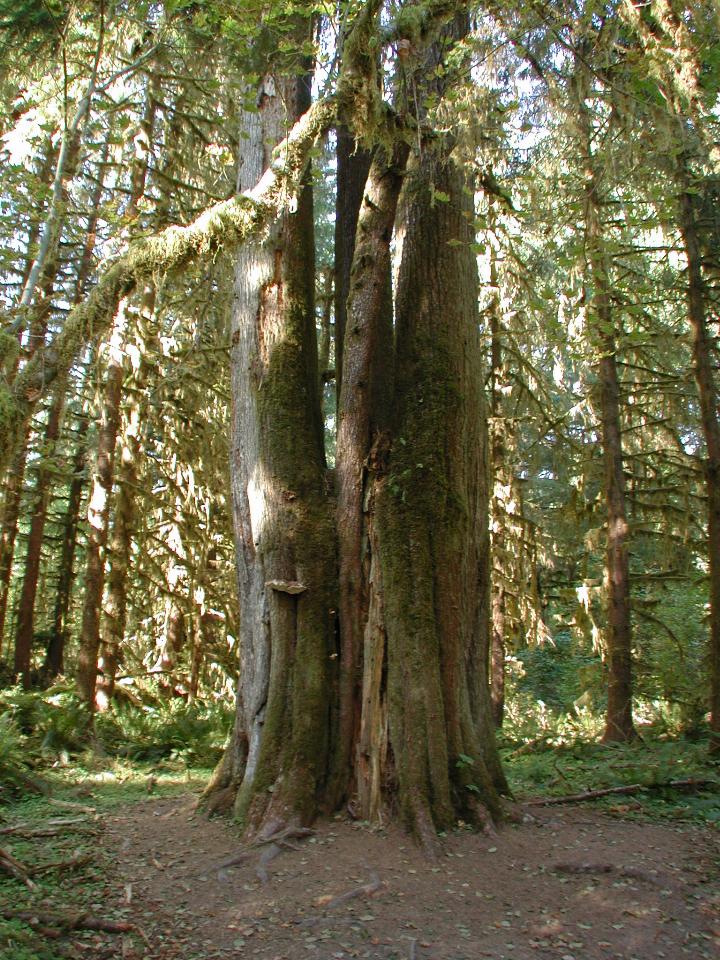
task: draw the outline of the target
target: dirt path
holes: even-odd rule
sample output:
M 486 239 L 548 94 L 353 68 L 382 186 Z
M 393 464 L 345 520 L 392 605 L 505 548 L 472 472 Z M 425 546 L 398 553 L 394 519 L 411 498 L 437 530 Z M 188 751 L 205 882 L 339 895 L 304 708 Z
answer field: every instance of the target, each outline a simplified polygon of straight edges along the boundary
M 103 843 L 108 863 L 108 909 L 126 908 L 128 918 L 143 928 L 148 946 L 115 943 L 107 957 L 214 960 L 229 957 L 268 960 L 375 958 L 406 960 L 473 960 L 484 957 L 511 960 L 642 960 L 720 957 L 720 896 L 717 835 L 694 827 L 634 822 L 584 808 L 533 809 L 533 820 L 486 837 L 460 832 L 446 839 L 446 857 L 430 864 L 406 838 L 394 829 L 378 831 L 340 820 L 319 826 L 315 836 L 283 851 L 266 866 L 266 883 L 257 874 L 263 847 L 238 866 L 219 871 L 214 867 L 232 855 L 240 846 L 230 823 L 194 818 L 189 798 L 144 801 L 108 821 Z

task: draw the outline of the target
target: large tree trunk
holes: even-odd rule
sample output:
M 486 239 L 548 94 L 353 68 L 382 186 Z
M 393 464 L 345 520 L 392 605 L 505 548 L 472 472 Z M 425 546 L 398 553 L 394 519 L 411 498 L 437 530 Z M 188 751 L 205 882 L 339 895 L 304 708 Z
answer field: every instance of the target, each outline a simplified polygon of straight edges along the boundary
M 314 275 L 312 194 L 306 186 L 299 198 L 296 212 L 285 215 L 262 245 L 247 245 L 238 256 L 231 353 L 232 397 L 231 476 L 239 588 L 241 665 L 235 731 L 206 796 L 214 806 L 225 787 L 233 801 L 238 818 L 251 830 L 275 820 L 308 822 L 315 814 L 327 775 L 331 676 L 335 646 L 332 610 L 335 585 L 335 554 L 327 496 L 313 301 Z M 247 115 L 240 188 L 256 182 L 269 160 L 268 151 L 281 138 L 287 117 L 293 120 L 308 106 L 309 88 L 306 80 L 290 81 L 265 78 L 257 114 Z
M 396 298 L 395 390 L 391 440 L 386 450 L 378 451 L 372 522 L 379 549 L 382 600 L 387 641 L 386 675 L 389 725 L 384 782 L 393 786 L 403 821 L 427 846 L 433 846 L 436 829 L 446 829 L 460 819 L 480 825 L 499 813 L 498 792 L 507 789 L 498 760 L 489 706 L 488 673 L 490 559 L 488 529 L 488 456 L 477 304 L 477 268 L 471 245 L 471 205 L 460 171 L 440 152 L 426 151 L 405 191 L 402 254 Z M 432 190 L 448 196 L 449 202 L 435 202 Z
M 350 280 L 355 248 L 355 239 L 359 213 L 371 160 L 370 152 L 360 146 L 345 126 L 339 125 L 336 131 L 337 144 L 336 149 L 337 176 L 336 209 L 334 241 L 335 275 L 335 348 L 336 398 L 339 411 L 343 370 L 343 354 L 347 313 L 347 302 L 350 289 Z

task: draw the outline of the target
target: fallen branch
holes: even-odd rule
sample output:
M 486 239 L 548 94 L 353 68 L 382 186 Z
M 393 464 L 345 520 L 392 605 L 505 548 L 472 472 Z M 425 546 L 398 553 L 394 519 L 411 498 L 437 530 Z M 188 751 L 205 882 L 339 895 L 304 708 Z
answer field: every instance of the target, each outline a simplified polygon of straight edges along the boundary
M 54 836 L 65 831 L 67 827 L 72 827 L 72 832 L 85 832 L 94 833 L 98 832 L 98 828 L 83 818 L 79 819 L 54 819 L 47 821 L 45 825 L 33 826 L 29 823 L 20 823 L 0 829 L 0 835 L 15 834 L 24 838 L 45 837 Z
M 7 850 L 0 848 L 0 869 L 7 873 L 27 886 L 32 889 L 36 886 L 30 878 L 30 871 L 26 866 L 11 855 Z
M 706 787 L 716 787 L 720 786 L 717 780 L 710 779 L 691 778 L 682 780 L 674 780 L 645 784 L 633 784 L 587 791 L 575 794 L 546 798 L 536 798 L 525 801 L 525 806 L 543 806 L 583 802 L 611 795 L 627 795 L 656 790 L 669 789 L 702 789 Z
M 79 812 L 93 815 L 97 812 L 95 807 L 88 806 L 77 802 L 60 800 L 61 799 L 47 798 L 47 802 L 52 805 L 65 809 L 78 811 Z
M 533 751 L 536 747 L 545 746 L 551 738 L 547 733 L 530 740 L 508 754 L 508 759 L 527 754 Z
M 30 872 L 33 876 L 55 870 L 64 870 L 73 869 L 91 862 L 93 858 L 93 854 L 81 854 L 77 851 L 70 859 L 62 861 L 56 861 L 30 868 Z
M 57 937 L 73 930 L 87 930 L 110 933 L 124 933 L 131 932 L 136 929 L 134 925 L 125 921 L 113 921 L 95 917 L 87 913 L 65 915 L 39 911 L 25 910 L 3 910 L 0 915 L 6 920 L 21 920 L 32 928 L 50 937 Z

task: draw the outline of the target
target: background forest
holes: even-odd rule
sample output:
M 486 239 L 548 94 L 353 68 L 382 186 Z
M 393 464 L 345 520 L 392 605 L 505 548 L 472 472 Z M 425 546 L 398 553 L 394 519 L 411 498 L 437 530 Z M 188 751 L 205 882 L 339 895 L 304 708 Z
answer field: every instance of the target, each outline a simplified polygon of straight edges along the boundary
M 403 148 L 421 158 L 432 138 L 451 137 L 452 160 L 464 173 L 468 236 L 458 241 L 477 263 L 482 363 L 477 365 L 487 413 L 488 522 L 492 557 L 490 675 L 493 714 L 506 755 L 584 741 L 631 741 L 636 734 L 705 740 L 718 722 L 720 566 L 720 440 L 717 391 L 720 222 L 720 22 L 712 0 L 470 4 L 245 2 L 0 0 L 0 332 L 3 488 L 0 554 L 0 772 L 4 797 L 27 787 L 33 765 L 58 761 L 87 747 L 89 711 L 95 711 L 93 747 L 115 757 L 212 763 L 219 758 L 233 719 L 241 627 L 230 494 L 234 246 L 210 243 L 172 269 L 150 262 L 105 328 L 78 308 L 126 250 L 254 186 L 238 165 L 272 78 L 310 69 L 315 103 L 333 94 L 348 73 L 350 28 L 369 8 L 374 16 L 367 61 L 387 104 L 405 102 L 416 119 Z M 334 121 L 310 150 L 315 234 L 314 313 L 328 483 L 334 484 L 342 342 L 350 280 L 348 253 L 372 151 L 384 148 L 375 120 L 358 112 L 353 132 Z M 469 15 L 468 26 L 423 86 L 433 25 L 459 12 Z M 424 467 L 418 447 L 394 479 L 400 511 L 423 499 Z M 439 211 L 455 202 L 440 179 L 430 183 L 430 205 Z M 397 280 L 401 239 L 390 249 Z

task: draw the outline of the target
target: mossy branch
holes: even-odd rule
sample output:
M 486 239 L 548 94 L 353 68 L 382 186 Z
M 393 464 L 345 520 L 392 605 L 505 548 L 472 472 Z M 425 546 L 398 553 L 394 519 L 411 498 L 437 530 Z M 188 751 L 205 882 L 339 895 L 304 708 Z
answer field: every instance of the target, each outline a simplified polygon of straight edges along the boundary
M 7 462 L 15 447 L 23 425 L 31 414 L 36 401 L 59 375 L 68 371 L 86 345 L 109 328 L 122 298 L 128 296 L 142 280 L 178 270 L 200 257 L 211 256 L 221 249 L 231 249 L 256 236 L 286 207 L 299 188 L 308 162 L 310 152 L 316 141 L 334 122 L 336 108 L 335 97 L 327 97 L 310 107 L 275 150 L 271 164 L 251 191 L 211 206 L 186 227 L 171 226 L 155 236 L 132 242 L 124 253 L 107 266 L 88 298 L 69 313 L 62 330 L 46 348 L 38 351 L 19 373 L 11 388 L 0 384 L 0 461 Z

